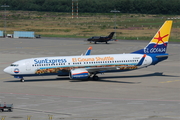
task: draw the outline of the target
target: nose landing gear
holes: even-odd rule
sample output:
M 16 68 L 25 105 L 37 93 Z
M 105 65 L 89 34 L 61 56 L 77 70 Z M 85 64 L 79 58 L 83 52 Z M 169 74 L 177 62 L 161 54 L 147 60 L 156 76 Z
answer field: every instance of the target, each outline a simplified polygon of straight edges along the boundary
M 14 76 L 14 78 L 16 78 L 20 79 L 20 82 L 24 82 L 24 80 L 23 76 Z
M 23 82 L 24 82 L 24 78 L 21 78 L 20 81 Z

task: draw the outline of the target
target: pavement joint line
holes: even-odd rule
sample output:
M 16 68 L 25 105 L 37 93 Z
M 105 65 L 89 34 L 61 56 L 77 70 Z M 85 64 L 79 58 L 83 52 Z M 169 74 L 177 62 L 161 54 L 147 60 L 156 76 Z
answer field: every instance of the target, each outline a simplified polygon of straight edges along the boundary
M 53 97 L 58 97 L 71 98 L 86 99 L 90 99 L 105 100 L 117 100 L 132 101 L 150 101 L 148 102 L 155 101 L 160 102 L 164 101 L 173 102 L 180 102 L 180 100 L 170 100 L 156 99 L 135 99 L 131 98 L 133 99 L 123 98 L 101 98 L 95 97 L 97 98 L 93 97 L 89 97 L 75 96 L 65 96 L 51 95 L 36 94 L 28 94 L 29 96 L 43 96 L 48 97 L 46 96 Z M 6 94 L 21 95 L 28 95 L 26 94 L 28 93 L 10 93 L 0 92 L 0 94 Z
M 12 62 L 11 63 L 9 62 L 7 63 L 0 63 L 1 64 L 11 64 Z
M 13 109 L 21 110 L 25 111 L 24 110 L 28 111 L 37 112 L 49 113 L 56 114 L 69 115 L 73 115 L 69 113 L 63 113 L 50 111 L 39 110 L 35 109 L 30 109 L 22 108 L 14 107 Z
M 10 77 L 6 77 L 4 78 L 0 78 L 0 80 L 7 79 L 8 78 L 12 78 Z
M 180 80 L 173 80 L 171 81 L 159 82 L 160 83 L 170 83 L 175 82 L 179 82 Z

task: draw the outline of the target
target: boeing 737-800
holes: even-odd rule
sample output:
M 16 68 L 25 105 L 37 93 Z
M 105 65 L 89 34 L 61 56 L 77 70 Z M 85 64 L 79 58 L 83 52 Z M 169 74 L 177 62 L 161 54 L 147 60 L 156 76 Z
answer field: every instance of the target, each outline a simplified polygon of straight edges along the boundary
M 22 82 L 24 82 L 24 78 L 22 77 L 35 76 L 51 75 L 66 76 L 64 75 L 69 76 L 70 79 L 88 79 L 92 77 L 94 81 L 99 79 L 97 75 L 97 74 L 101 73 L 110 72 L 120 72 L 134 70 L 150 66 L 151 65 L 155 65 L 160 62 L 167 59 L 168 58 L 168 54 L 166 52 L 171 29 L 172 25 L 172 21 L 168 20 L 169 21 L 165 21 L 165 22 L 149 43 L 146 47 L 137 51 L 127 54 L 114 54 L 94 55 L 90 55 L 90 51 L 87 51 L 85 55 L 77 56 L 67 56 L 47 57 L 33 58 L 20 60 L 11 64 L 11 65 L 4 69 L 4 72 L 9 74 L 15 77 L 15 78 L 19 78 Z M 90 50 L 92 49 L 90 46 Z

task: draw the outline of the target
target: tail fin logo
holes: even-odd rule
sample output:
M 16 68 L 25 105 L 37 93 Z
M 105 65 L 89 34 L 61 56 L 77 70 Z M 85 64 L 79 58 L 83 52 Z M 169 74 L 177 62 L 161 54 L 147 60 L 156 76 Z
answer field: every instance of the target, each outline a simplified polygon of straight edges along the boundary
M 142 49 L 139 50 L 132 53 L 150 54 L 161 54 L 166 53 L 166 51 L 168 44 L 169 39 L 172 25 L 172 21 L 170 20 L 167 21 L 166 20 L 162 26 L 151 40 L 147 46 Z
M 155 46 L 154 44 L 154 48 L 156 48 L 157 47 L 159 42 L 161 42 L 165 45 L 163 46 L 167 46 L 167 45 L 163 40 L 163 38 L 167 37 L 169 34 L 167 34 L 162 37 L 161 38 L 160 32 L 160 30 L 158 33 L 159 37 L 157 38 L 153 38 L 158 40 L 156 44 Z
M 172 21 L 166 21 L 158 31 L 147 46 L 144 48 L 144 53 L 158 54 L 162 53 L 166 53 L 166 51 L 170 35 L 172 25 Z

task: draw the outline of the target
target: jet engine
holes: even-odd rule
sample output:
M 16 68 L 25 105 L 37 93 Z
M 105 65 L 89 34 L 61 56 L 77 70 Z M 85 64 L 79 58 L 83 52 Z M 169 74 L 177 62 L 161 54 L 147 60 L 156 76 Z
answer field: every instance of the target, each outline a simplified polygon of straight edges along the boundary
M 69 78 L 72 79 L 88 79 L 90 76 L 89 72 L 85 69 L 72 69 L 69 74 Z

